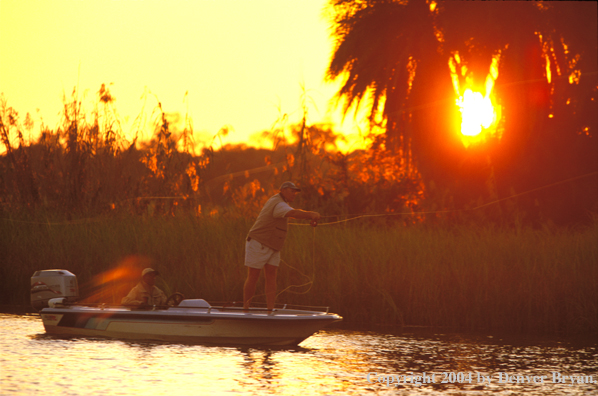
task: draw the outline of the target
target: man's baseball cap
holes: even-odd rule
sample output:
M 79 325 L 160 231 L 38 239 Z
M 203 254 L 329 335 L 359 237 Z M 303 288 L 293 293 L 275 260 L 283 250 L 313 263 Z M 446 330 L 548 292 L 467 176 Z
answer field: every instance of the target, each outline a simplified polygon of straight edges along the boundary
M 285 188 L 290 188 L 297 191 L 301 191 L 293 182 L 289 181 L 284 181 L 280 187 L 280 191 L 281 190 Z
M 151 268 L 145 268 L 142 272 L 142 277 L 150 273 L 155 273 L 155 275 L 159 275 L 159 272 Z

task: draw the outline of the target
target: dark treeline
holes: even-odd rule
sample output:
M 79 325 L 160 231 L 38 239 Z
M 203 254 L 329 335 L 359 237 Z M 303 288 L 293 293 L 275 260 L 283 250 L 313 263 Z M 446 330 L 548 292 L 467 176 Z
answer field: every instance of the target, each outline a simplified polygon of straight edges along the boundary
M 180 213 L 191 213 L 202 216 L 226 213 L 250 217 L 255 215 L 265 200 L 287 179 L 294 180 L 304 188 L 301 204 L 316 208 L 330 215 L 342 215 L 372 212 L 412 212 L 418 210 L 423 201 L 423 185 L 419 179 L 406 177 L 400 171 L 399 160 L 374 149 L 342 154 L 336 148 L 336 142 L 343 137 L 334 132 L 330 126 L 301 124 L 262 133 L 264 138 L 272 143 L 272 149 L 258 149 L 245 146 L 203 147 L 198 154 L 194 151 L 193 131 L 188 125 L 183 131 L 170 121 L 178 115 L 168 115 L 157 105 L 151 141 L 126 140 L 114 111 L 97 111 L 115 100 L 102 85 L 95 110 L 87 115 L 75 91 L 71 101 L 65 103 L 62 124 L 54 130 L 41 126 L 38 139 L 29 142 L 23 137 L 34 134 L 30 115 L 21 121 L 18 112 L 2 97 L 0 132 L 5 153 L 0 157 L 0 203 L 4 212 L 13 215 L 39 214 L 73 218 L 125 212 L 134 214 L 173 215 Z
M 193 151 L 192 129 L 180 130 L 168 121 L 171 117 L 158 106 L 153 139 L 149 142 L 127 141 L 117 121 L 95 111 L 90 117 L 82 112 L 77 98 L 65 104 L 62 125 L 55 130 L 42 126 L 37 140 L 28 143 L 24 138 L 32 129 L 29 114 L 22 123 L 18 114 L 3 98 L 1 105 L 1 134 L 5 153 L 0 158 L 0 204 L 5 216 L 48 216 L 68 219 L 120 213 L 161 215 L 192 214 L 202 216 L 225 214 L 251 218 L 255 216 L 267 198 L 276 191 L 282 181 L 290 179 L 300 184 L 303 190 L 298 205 L 318 210 L 327 216 L 343 217 L 364 214 L 406 214 L 400 218 L 406 223 L 428 222 L 438 224 L 493 222 L 502 225 L 537 225 L 546 221 L 567 225 L 589 221 L 596 205 L 595 167 L 591 163 L 573 176 L 588 176 L 562 183 L 570 175 L 562 172 L 541 178 L 544 184 L 533 183 L 530 193 L 511 187 L 510 192 L 516 198 L 499 200 L 494 192 L 496 179 L 465 157 L 462 167 L 462 179 L 451 188 L 434 180 L 426 180 L 420 173 L 406 171 L 402 159 L 378 144 L 380 135 L 372 138 L 370 148 L 343 154 L 336 149 L 336 144 L 342 137 L 329 126 L 297 124 L 290 127 L 286 137 L 283 129 L 264 132 L 262 137 L 272 143 L 272 149 L 260 149 L 244 146 L 204 147 L 199 154 Z M 105 105 L 100 95 L 98 105 Z
M 596 2 L 471 2 L 445 1 L 331 0 L 328 9 L 336 45 L 329 65 L 327 78 L 344 82 L 337 96 L 345 103 L 344 110 L 367 103 L 372 124 L 381 123 L 385 133 L 379 137 L 379 143 L 404 158 L 406 169 L 417 170 L 428 185 L 432 182 L 442 191 L 449 191 L 458 207 L 480 197 L 486 200 L 499 199 L 535 190 L 518 198 L 517 205 L 534 224 L 549 220 L 561 225 L 581 221 L 589 210 L 595 212 L 598 199 L 598 117 L 598 83 Z M 465 148 L 453 126 L 459 124 L 454 101 L 467 87 L 484 93 L 491 66 L 497 60 L 493 93 L 501 110 L 501 119 L 496 128 L 500 135 L 472 147 Z M 553 184 L 580 176 L 588 176 L 565 184 Z M 428 188 L 428 198 L 434 195 Z M 550 184 L 555 188 L 542 189 Z

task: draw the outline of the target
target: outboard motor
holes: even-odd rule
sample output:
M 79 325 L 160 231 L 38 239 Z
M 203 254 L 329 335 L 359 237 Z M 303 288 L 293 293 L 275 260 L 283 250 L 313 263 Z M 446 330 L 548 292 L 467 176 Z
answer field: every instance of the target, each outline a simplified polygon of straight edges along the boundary
M 48 301 L 57 298 L 64 298 L 64 301 L 75 301 L 78 297 L 78 285 L 76 276 L 67 270 L 59 269 L 36 271 L 31 278 L 31 303 L 34 309 L 39 310 L 48 306 Z

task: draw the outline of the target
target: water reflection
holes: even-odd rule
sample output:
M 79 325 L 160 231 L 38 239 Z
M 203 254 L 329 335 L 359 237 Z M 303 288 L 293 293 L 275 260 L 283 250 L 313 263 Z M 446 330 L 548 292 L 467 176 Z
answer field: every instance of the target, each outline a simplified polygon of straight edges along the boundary
M 442 334 L 430 331 L 356 331 L 336 329 L 321 332 L 303 342 L 300 347 L 276 349 L 270 348 L 229 347 L 75 338 L 61 338 L 46 336 L 38 316 L 0 315 L 0 394 L 113 394 L 184 395 L 237 393 L 244 394 L 310 395 L 331 394 L 359 395 L 368 393 L 383 394 L 480 394 L 489 392 L 503 394 L 598 394 L 598 384 L 553 383 L 552 373 L 556 372 L 562 375 L 592 375 L 593 382 L 598 382 L 598 347 L 595 340 L 570 341 L 551 338 L 515 338 L 511 337 L 461 334 Z M 523 383 L 498 383 L 506 374 L 531 380 Z M 423 377 L 417 385 L 405 380 L 411 375 Z M 547 376 L 543 383 L 532 382 L 540 376 Z M 425 384 L 425 376 L 435 379 Z

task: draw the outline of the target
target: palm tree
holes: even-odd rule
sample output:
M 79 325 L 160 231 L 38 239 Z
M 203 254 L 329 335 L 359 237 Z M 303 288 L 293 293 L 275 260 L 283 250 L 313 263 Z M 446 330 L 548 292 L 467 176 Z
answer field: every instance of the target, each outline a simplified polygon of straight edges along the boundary
M 370 123 L 374 124 L 379 116 L 379 106 L 383 105 L 382 116 L 386 131 L 385 147 L 406 156 L 410 156 L 407 120 L 410 94 L 414 77 L 421 61 L 433 62 L 439 59 L 436 53 L 437 42 L 434 33 L 433 16 L 424 2 L 403 2 L 371 0 L 363 2 L 354 2 L 338 0 L 330 2 L 335 10 L 333 35 L 338 42 L 328 70 L 327 79 L 332 80 L 346 75 L 346 81 L 338 93 L 338 99 L 345 98 L 344 110 L 345 114 L 353 107 L 357 110 L 364 98 L 371 94 L 369 117 Z
M 546 142 L 546 135 L 575 136 L 582 130 L 594 148 L 596 143 L 596 86 L 596 4 L 591 2 L 466 2 L 440 0 L 367 0 L 363 1 L 331 0 L 329 6 L 336 45 L 327 73 L 328 80 L 345 79 L 337 95 L 338 101 L 345 99 L 344 112 L 358 108 L 369 98 L 369 122 L 385 127 L 384 142 L 386 149 L 405 158 L 406 168 L 420 172 L 426 180 L 458 182 L 468 178 L 475 180 L 475 166 L 463 167 L 463 161 L 474 156 L 475 150 L 464 150 L 454 126 L 458 117 L 449 62 L 459 60 L 459 67 L 467 72 L 457 74 L 461 87 L 468 78 L 476 85 L 483 85 L 494 57 L 501 54 L 494 91 L 503 109 L 501 127 L 504 131 L 501 141 L 484 148 L 491 157 L 504 195 L 514 185 L 519 191 L 542 173 L 545 181 L 550 178 L 545 158 L 540 160 L 541 152 L 562 152 L 562 145 Z M 557 114 L 560 120 L 572 120 L 576 125 L 563 129 L 556 126 Z M 483 186 L 488 174 L 486 169 L 475 183 Z M 586 163 L 593 154 L 587 150 L 581 151 Z M 568 142 L 573 151 L 580 146 L 579 142 Z M 569 81 L 571 75 L 578 80 L 574 84 Z

